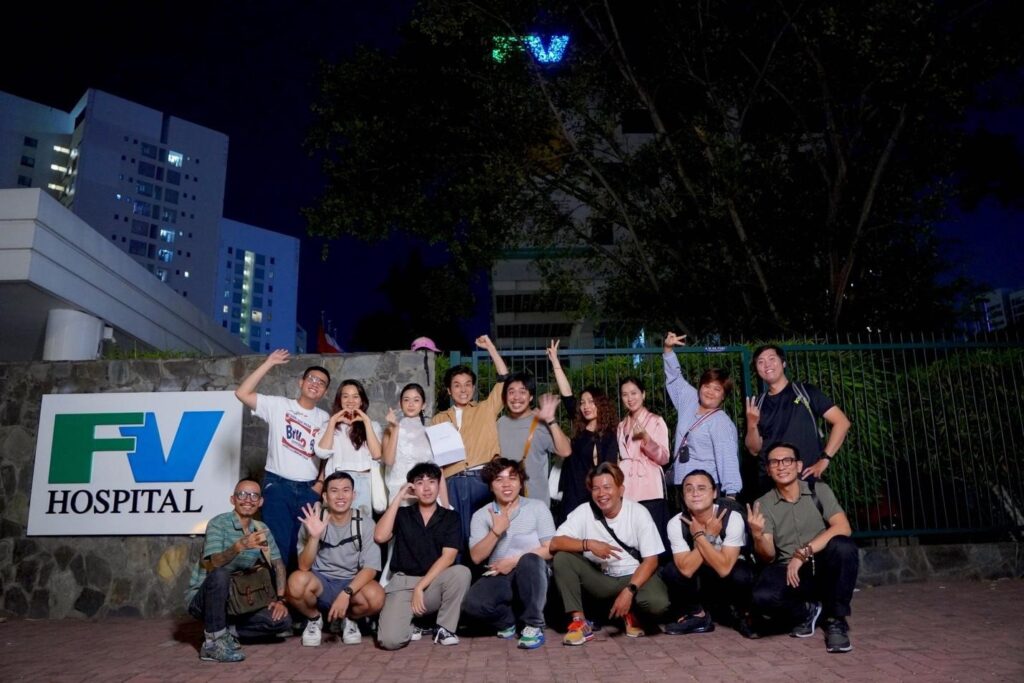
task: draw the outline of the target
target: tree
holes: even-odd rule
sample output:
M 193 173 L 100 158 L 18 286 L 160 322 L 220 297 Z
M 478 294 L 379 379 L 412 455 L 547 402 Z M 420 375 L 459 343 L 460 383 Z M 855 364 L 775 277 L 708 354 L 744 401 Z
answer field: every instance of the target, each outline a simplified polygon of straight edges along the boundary
M 876 1 L 862 3 L 798 2 L 553 3 L 503 0 L 488 3 L 423 0 L 396 54 L 361 51 L 351 61 L 326 67 L 309 146 L 323 155 L 328 187 L 320 202 L 306 212 L 314 235 L 356 234 L 374 240 L 396 229 L 449 245 L 453 272 L 467 274 L 488 266 L 504 247 L 524 244 L 549 249 L 541 266 L 562 291 L 576 288 L 581 309 L 628 323 L 701 332 L 760 334 L 885 329 L 930 329 L 951 323 L 951 300 L 962 283 L 938 284 L 945 269 L 932 228 L 955 194 L 953 175 L 965 136 L 958 123 L 979 82 L 1018 63 L 1008 3 Z M 507 50 L 501 62 L 490 58 L 491 48 L 522 45 L 523 36 L 570 35 L 565 61 L 545 66 L 527 50 Z M 596 289 L 581 284 L 581 271 L 601 283 Z

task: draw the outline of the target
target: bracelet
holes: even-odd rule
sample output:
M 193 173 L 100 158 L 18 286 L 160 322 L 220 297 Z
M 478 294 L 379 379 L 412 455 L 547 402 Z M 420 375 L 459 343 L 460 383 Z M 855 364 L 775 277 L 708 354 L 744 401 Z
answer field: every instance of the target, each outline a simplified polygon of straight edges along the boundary
M 496 538 L 501 539 L 501 535 L 496 532 L 492 527 L 490 530 L 491 533 L 495 535 Z
M 588 551 L 587 543 L 587 539 L 583 539 L 582 542 L 582 549 L 583 553 Z
M 552 426 L 558 425 L 558 421 L 556 419 L 552 419 L 552 420 L 546 422 L 546 424 L 549 428 Z
M 706 537 L 706 533 L 703 531 L 699 531 L 693 534 L 694 541 L 695 540 L 702 537 Z

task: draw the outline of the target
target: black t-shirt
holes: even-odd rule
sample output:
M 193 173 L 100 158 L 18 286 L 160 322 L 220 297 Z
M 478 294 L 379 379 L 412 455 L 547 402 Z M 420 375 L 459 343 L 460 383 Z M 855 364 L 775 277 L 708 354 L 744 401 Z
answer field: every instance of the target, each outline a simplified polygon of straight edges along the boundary
M 394 525 L 394 543 L 391 570 L 413 576 L 424 576 L 440 556 L 444 548 L 461 549 L 462 539 L 459 513 L 437 506 L 427 525 L 423 525 L 423 518 L 416 503 L 398 510 Z
M 799 450 L 803 466 L 808 467 L 818 463 L 823 446 L 818 433 L 818 420 L 835 404 L 812 384 L 800 383 L 809 399 L 813 419 L 794 388 L 793 382 L 789 382 L 783 390 L 774 396 L 770 394 L 766 395 L 760 407 L 760 419 L 757 427 L 763 441 L 760 455 L 763 468 L 767 457 L 767 448 L 776 442 L 787 442 L 795 445 Z
M 562 461 L 561 488 L 563 494 L 562 509 L 570 512 L 580 504 L 590 500 L 591 496 L 585 485 L 586 476 L 594 466 L 593 459 L 595 444 L 597 448 L 597 461 L 617 463 L 619 452 L 614 430 L 602 435 L 585 431 L 571 439 L 572 452 L 570 456 Z M 576 416 L 576 398 L 571 396 L 562 396 L 562 402 L 569 415 Z

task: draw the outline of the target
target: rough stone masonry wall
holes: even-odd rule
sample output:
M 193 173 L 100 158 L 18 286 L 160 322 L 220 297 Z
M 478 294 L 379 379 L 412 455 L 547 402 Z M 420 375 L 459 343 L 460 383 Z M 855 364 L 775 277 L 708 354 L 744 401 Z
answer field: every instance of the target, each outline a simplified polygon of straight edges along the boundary
M 232 390 L 264 359 L 258 355 L 232 358 L 74 362 L 0 363 L 0 612 L 35 618 L 93 617 L 124 615 L 149 616 L 184 613 L 183 597 L 192 566 L 202 550 L 202 537 L 172 536 L 131 536 L 25 537 L 41 401 L 43 394 Z M 320 407 L 327 409 L 341 379 L 356 378 L 365 384 L 369 396 L 371 417 L 383 424 L 388 405 L 397 405 L 397 394 L 406 383 L 419 382 L 431 397 L 435 388 L 427 383 L 423 352 L 400 352 L 293 357 L 289 364 L 273 369 L 260 385 L 261 393 L 295 396 L 300 372 L 309 365 L 324 365 L 331 373 L 333 383 Z M 244 474 L 262 477 L 267 433 L 266 424 L 244 412 L 241 469 Z M 433 354 L 429 354 L 430 379 L 434 381 Z

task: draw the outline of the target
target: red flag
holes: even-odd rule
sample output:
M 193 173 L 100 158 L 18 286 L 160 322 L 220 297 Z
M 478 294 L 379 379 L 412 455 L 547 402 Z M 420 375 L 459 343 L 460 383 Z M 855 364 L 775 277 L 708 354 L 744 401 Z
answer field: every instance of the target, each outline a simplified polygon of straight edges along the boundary
M 320 322 L 318 330 L 317 349 L 317 353 L 323 354 L 332 353 L 342 353 L 342 351 L 337 343 L 326 331 L 322 322 Z

